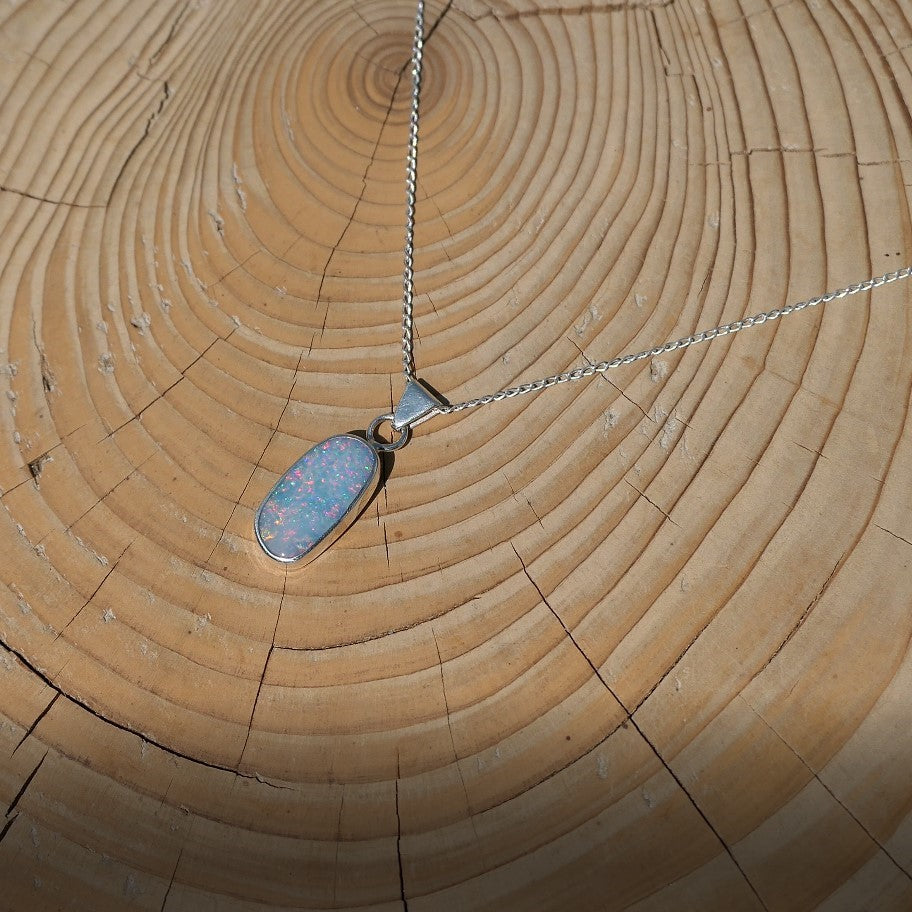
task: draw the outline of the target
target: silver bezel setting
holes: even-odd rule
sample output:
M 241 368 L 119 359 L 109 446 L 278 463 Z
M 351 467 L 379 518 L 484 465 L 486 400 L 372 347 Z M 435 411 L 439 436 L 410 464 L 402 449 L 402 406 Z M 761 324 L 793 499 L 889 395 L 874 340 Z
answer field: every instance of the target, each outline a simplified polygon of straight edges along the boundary
M 377 449 L 362 437 L 349 433 L 332 435 L 309 449 L 283 473 L 263 499 L 256 511 L 253 524 L 256 538 L 264 553 L 270 560 L 286 565 L 303 566 L 315 559 L 334 543 L 349 527 L 361 513 L 376 489 L 380 473 L 380 457 Z M 322 443 L 334 438 L 345 438 L 355 440 L 369 450 L 374 458 L 374 467 L 370 477 L 357 497 L 340 517 L 334 526 L 306 552 L 297 557 L 283 557 L 274 555 L 260 536 L 260 517 L 263 509 L 291 468 Z

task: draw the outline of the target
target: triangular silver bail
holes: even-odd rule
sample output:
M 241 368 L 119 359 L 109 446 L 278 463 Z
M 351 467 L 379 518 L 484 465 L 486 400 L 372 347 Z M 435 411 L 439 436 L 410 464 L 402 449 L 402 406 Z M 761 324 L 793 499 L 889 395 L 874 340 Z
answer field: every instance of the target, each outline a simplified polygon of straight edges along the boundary
M 391 425 L 397 432 L 407 426 L 413 426 L 436 409 L 445 404 L 436 397 L 418 379 L 409 379 L 398 404 L 395 409 Z

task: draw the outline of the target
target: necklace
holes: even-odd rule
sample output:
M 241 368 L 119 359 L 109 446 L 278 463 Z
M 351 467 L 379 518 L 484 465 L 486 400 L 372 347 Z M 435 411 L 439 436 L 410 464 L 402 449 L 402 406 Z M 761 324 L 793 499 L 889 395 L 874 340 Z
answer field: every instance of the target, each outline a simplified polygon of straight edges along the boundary
M 541 390 L 565 382 L 578 381 L 618 367 L 728 335 L 833 300 L 868 291 L 912 275 L 910 266 L 803 301 L 753 315 L 654 347 L 455 403 L 448 403 L 437 397 L 416 375 L 413 350 L 414 230 L 416 204 L 419 106 L 424 40 L 424 0 L 417 1 L 411 59 L 412 91 L 406 162 L 406 224 L 404 254 L 402 323 L 402 370 L 406 385 L 395 411 L 375 417 L 363 436 L 352 434 L 333 435 L 310 449 L 286 471 L 260 505 L 254 520 L 255 535 L 267 556 L 283 564 L 304 565 L 328 548 L 357 518 L 377 488 L 381 453 L 401 448 L 409 441 L 411 429 L 436 416 L 454 413 Z M 393 439 L 388 443 L 378 436 L 378 429 L 386 422 L 393 430 Z

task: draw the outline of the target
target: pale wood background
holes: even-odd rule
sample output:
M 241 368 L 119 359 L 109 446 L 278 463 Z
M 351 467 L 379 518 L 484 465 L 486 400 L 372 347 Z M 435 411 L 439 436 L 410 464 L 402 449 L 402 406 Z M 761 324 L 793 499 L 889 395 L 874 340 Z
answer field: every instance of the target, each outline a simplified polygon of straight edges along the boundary
M 912 908 L 912 484 L 910 285 L 897 284 L 666 357 L 422 426 L 364 516 L 333 549 L 300 573 L 269 566 L 252 540 L 252 511 L 283 469 L 317 439 L 364 426 L 399 395 L 399 310 L 411 3 L 22 0 L 0 8 L 0 756 L 0 905 L 7 909 L 166 910 L 903 910 Z M 454 401 L 652 344 L 901 267 L 912 259 L 909 189 L 912 184 L 912 5 L 884 0 L 648 0 L 568 6 L 546 0 L 456 0 L 429 5 L 418 213 L 417 362 L 422 376 Z

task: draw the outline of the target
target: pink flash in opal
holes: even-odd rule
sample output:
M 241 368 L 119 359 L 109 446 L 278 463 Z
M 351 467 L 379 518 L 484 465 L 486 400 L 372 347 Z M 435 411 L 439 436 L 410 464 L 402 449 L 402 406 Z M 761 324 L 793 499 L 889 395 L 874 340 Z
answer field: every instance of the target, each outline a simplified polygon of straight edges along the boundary
M 359 437 L 344 434 L 331 437 L 313 447 L 288 469 L 265 499 L 256 514 L 255 529 L 258 541 L 269 556 L 283 563 L 304 562 L 304 558 L 312 559 L 333 541 L 355 518 L 372 493 L 379 474 L 379 456 L 371 445 Z

